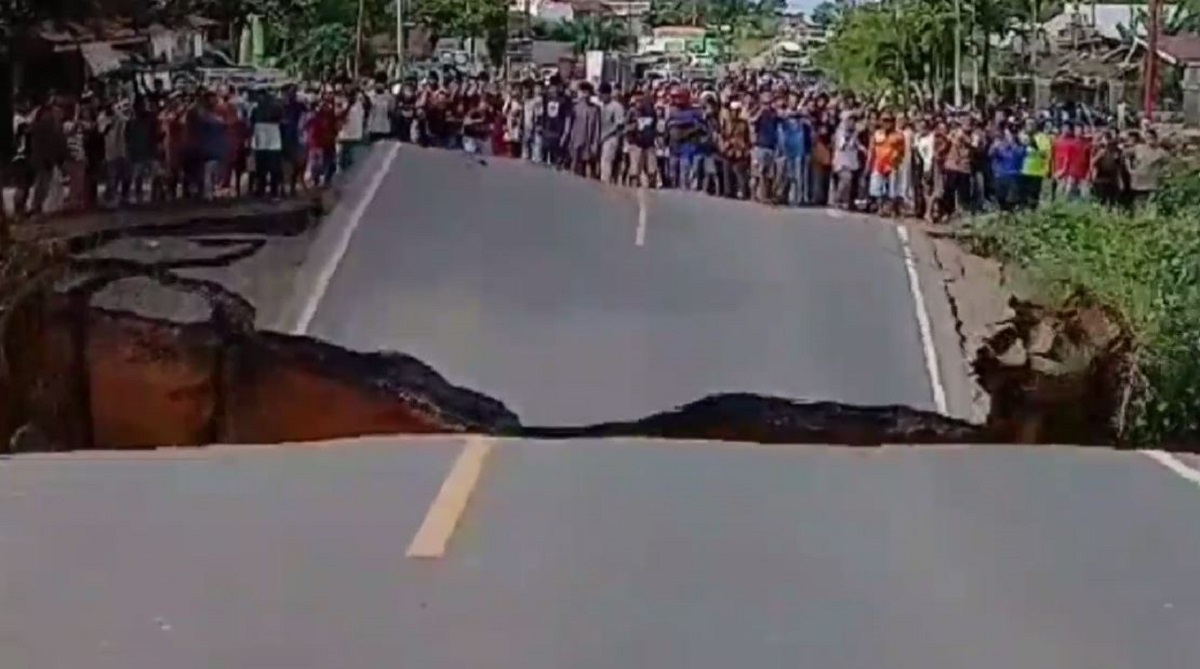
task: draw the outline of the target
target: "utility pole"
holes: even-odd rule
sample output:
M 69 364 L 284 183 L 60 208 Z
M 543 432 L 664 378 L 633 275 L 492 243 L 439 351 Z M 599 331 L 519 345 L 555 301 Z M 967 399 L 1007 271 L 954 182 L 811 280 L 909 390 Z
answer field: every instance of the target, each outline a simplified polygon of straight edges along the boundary
M 355 79 L 361 78 L 361 63 L 363 47 L 363 39 L 365 12 L 365 0 L 359 0 L 356 27 L 355 50 L 353 62 L 354 75 Z
M 962 29 L 962 0 L 954 0 L 954 14 L 955 18 L 954 29 L 954 56 L 953 65 L 954 89 L 953 91 L 955 107 L 961 107 L 963 103 L 962 96 L 962 44 L 963 40 Z
M 1146 61 L 1144 70 L 1143 109 L 1143 118 L 1150 120 L 1153 114 L 1156 102 L 1158 77 L 1158 48 L 1161 19 L 1161 0 L 1149 0 L 1149 21 L 1147 38 Z
M 404 0 L 395 0 L 396 22 L 396 31 L 397 67 L 397 79 L 401 79 L 404 73 L 406 56 L 405 31 L 404 24 Z
M 1031 0 L 1031 18 L 1029 36 L 1029 42 L 1030 70 L 1036 81 L 1040 42 L 1039 40 L 1040 14 L 1039 0 Z

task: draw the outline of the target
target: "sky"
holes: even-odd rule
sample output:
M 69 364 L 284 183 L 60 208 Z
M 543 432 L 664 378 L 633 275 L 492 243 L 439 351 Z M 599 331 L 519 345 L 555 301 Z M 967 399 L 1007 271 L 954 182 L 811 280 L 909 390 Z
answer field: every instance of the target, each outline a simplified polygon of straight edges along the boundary
M 802 11 L 809 15 L 815 6 L 821 3 L 822 0 L 787 0 L 787 5 L 789 9 Z

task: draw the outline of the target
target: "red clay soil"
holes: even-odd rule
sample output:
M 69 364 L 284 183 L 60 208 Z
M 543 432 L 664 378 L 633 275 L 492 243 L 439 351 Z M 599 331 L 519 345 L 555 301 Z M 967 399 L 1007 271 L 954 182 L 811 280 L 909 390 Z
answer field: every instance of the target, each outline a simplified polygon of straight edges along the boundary
M 22 328 L 22 341 L 10 341 L 7 350 L 23 352 L 0 396 L 0 446 L 7 445 L 13 432 L 23 424 L 34 424 L 58 447 L 70 449 L 131 449 L 223 443 L 271 443 L 383 434 L 451 432 L 465 430 L 465 425 L 429 409 L 424 404 L 339 373 L 279 343 L 266 343 L 255 334 L 220 333 L 210 324 L 182 325 L 99 310 L 76 310 L 64 299 L 33 325 Z M 317 346 L 311 342 L 296 340 L 302 348 Z
M 172 445 L 195 445 L 210 441 L 217 403 L 218 340 L 214 333 L 128 318 L 97 311 L 90 314 L 85 349 L 87 382 L 91 404 L 91 429 L 94 442 L 97 448 L 143 448 Z
M 363 388 L 361 384 L 330 374 L 326 369 L 278 347 L 265 346 L 260 342 L 244 342 L 241 346 L 231 348 L 223 368 L 224 404 L 219 423 L 219 441 L 225 443 L 272 443 L 331 439 L 352 435 L 393 434 L 413 434 L 455 431 L 458 427 L 420 410 L 412 405 Z

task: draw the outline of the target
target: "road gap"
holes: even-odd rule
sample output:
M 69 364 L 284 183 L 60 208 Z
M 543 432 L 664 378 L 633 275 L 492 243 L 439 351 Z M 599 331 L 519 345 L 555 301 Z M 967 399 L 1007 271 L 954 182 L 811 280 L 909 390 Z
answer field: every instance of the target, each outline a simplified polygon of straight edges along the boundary
M 550 439 L 626 437 L 852 445 L 987 443 L 1017 443 L 1026 432 L 1007 420 L 979 426 L 903 406 L 860 407 L 830 402 L 802 402 L 742 393 L 713 394 L 677 408 L 623 422 L 573 426 L 528 426 L 499 400 L 453 384 L 424 362 L 402 353 L 360 353 L 311 338 L 254 330 L 252 306 L 220 286 L 193 279 L 170 278 L 173 289 L 204 297 L 212 310 L 207 321 L 186 325 L 88 306 L 88 297 L 109 282 L 147 272 L 133 265 L 91 266 L 92 278 L 9 313 L 5 341 L 9 366 L 0 395 L 9 398 L 0 417 L 0 439 L 13 451 L 140 449 L 222 443 L 285 443 L 382 434 L 460 433 Z

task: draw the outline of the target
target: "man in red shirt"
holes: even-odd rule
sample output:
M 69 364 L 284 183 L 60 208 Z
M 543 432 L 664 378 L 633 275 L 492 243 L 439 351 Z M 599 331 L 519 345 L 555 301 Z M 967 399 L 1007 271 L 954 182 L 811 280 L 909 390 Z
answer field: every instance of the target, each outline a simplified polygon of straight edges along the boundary
M 337 138 L 339 130 L 339 121 L 332 96 L 325 94 L 309 119 L 308 131 L 309 163 L 313 170 L 312 177 L 313 182 L 319 185 L 329 185 L 337 169 Z
M 1052 143 L 1052 164 L 1054 183 L 1054 197 L 1074 198 L 1081 195 L 1087 180 L 1090 163 L 1091 146 L 1088 140 L 1076 134 L 1074 126 L 1068 123 L 1063 126 L 1061 134 Z

